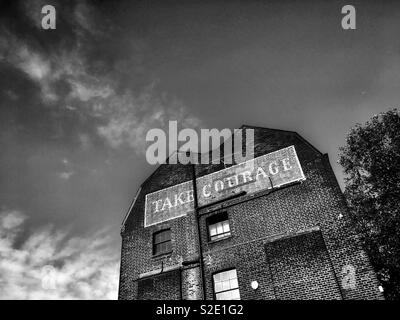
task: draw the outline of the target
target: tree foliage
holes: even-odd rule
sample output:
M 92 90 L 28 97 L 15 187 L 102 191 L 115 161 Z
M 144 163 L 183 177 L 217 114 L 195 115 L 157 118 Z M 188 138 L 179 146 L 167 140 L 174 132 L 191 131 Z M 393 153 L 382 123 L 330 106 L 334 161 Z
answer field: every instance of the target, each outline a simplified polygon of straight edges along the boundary
M 350 210 L 350 219 L 357 230 L 368 253 L 382 285 L 387 299 L 400 299 L 400 293 L 400 149 L 400 115 L 398 109 L 393 109 L 375 116 L 364 125 L 357 124 L 350 132 L 347 137 L 347 144 L 340 149 L 340 158 L 339 163 L 343 166 L 345 174 L 345 194 Z

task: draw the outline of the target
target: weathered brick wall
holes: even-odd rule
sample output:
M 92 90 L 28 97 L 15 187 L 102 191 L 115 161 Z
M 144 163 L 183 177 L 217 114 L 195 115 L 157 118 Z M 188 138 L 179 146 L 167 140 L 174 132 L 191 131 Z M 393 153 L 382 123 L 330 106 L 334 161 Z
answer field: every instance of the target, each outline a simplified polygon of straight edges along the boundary
M 330 262 L 329 256 L 320 232 L 312 232 L 297 236 L 274 241 L 266 244 L 267 260 L 271 270 L 275 297 L 282 300 L 295 299 L 342 299 L 341 288 Z
M 121 264 L 120 297 L 129 299 L 136 298 L 137 294 L 137 284 L 135 280 L 152 272 L 156 273 L 161 271 L 162 269 L 167 270 L 181 265 L 183 261 L 189 261 L 194 259 L 197 255 L 197 235 L 195 226 L 194 215 L 190 215 L 180 218 L 171 220 L 167 222 L 145 228 L 142 227 L 135 231 L 123 235 L 122 258 Z M 167 255 L 153 256 L 152 247 L 152 236 L 154 232 L 161 230 L 167 228 L 171 228 L 172 253 Z
M 181 283 L 181 276 L 179 270 L 174 270 L 174 271 L 159 273 L 161 274 L 138 280 L 137 283 L 138 289 L 137 298 L 141 300 L 177 300 L 182 298 L 180 289 Z
M 307 180 L 301 183 L 252 199 L 248 201 L 235 204 L 240 199 L 225 203 L 214 213 L 212 208 L 202 215 L 202 232 L 204 247 L 204 254 L 211 263 L 206 264 L 209 269 L 209 275 L 218 270 L 236 267 L 238 271 L 241 291 L 249 289 L 251 280 L 257 280 L 260 284 L 257 294 L 266 299 L 273 297 L 271 290 L 271 272 L 264 262 L 270 263 L 264 249 L 264 242 L 275 237 L 293 234 L 302 230 L 307 230 L 318 227 L 321 231 L 333 265 L 333 270 L 338 282 L 342 282 L 342 271 L 345 266 L 350 265 L 354 266 L 356 271 L 356 288 L 343 290 L 343 299 L 378 299 L 382 297 L 378 290 L 378 284 L 374 273 L 364 252 L 359 245 L 357 237 L 339 216 L 347 214 L 345 202 L 336 181 L 330 178 L 332 170 L 326 157 L 321 155 L 312 161 L 302 164 Z M 233 237 L 213 243 L 207 243 L 207 233 L 205 219 L 219 211 L 228 211 Z M 211 278 L 207 283 L 207 291 L 212 291 Z M 252 273 L 255 269 L 257 275 L 250 279 L 247 275 Z M 337 297 L 337 291 L 333 290 L 331 298 Z M 249 298 L 256 298 L 253 293 L 248 293 Z M 328 293 L 330 286 L 325 286 Z M 207 296 L 212 299 L 212 292 Z M 265 277 L 260 276 L 265 273 Z
M 181 165 L 162 165 L 143 183 L 142 188 L 121 233 L 122 240 L 120 286 L 119 295 L 119 299 L 134 299 L 138 298 L 137 280 L 144 274 L 154 272 L 159 272 L 162 268 L 166 269 L 176 267 L 181 265 L 182 261 L 190 260 L 197 255 L 198 247 L 196 240 L 198 238 L 195 226 L 194 214 L 189 215 L 152 226 L 144 228 L 144 216 L 145 194 L 153 192 L 189 180 L 191 176 L 190 167 Z M 171 228 L 171 238 L 173 250 L 172 254 L 153 257 L 152 237 L 153 233 L 166 228 Z
M 187 268 L 183 268 L 182 273 L 182 299 L 187 300 L 198 300 L 202 298 L 202 293 L 201 274 L 198 262 L 193 266 Z
M 358 243 L 357 236 L 346 223 L 346 219 L 339 218 L 340 214 L 346 216 L 347 210 L 345 202 L 327 157 L 320 153 L 295 133 L 282 131 L 257 128 L 255 132 L 256 157 L 294 144 L 307 180 L 272 192 L 267 191 L 254 195 L 239 198 L 202 210 L 200 220 L 206 280 L 206 295 L 208 299 L 213 299 L 212 273 L 233 267 L 237 269 L 241 298 L 246 299 L 314 298 L 375 299 L 382 298 L 375 275 L 365 254 Z M 191 179 L 190 167 L 179 165 L 162 165 L 145 182 L 121 233 L 122 239 L 120 294 L 121 299 L 139 299 L 137 284 L 139 278 L 163 269 L 182 267 L 182 262 L 196 259 L 198 250 L 197 234 L 194 213 L 143 229 L 145 194 L 177 184 Z M 230 238 L 215 242 L 208 242 L 206 218 L 221 211 L 228 211 L 232 234 Z M 182 299 L 194 299 L 201 293 L 200 271 L 195 265 L 182 271 Z M 168 256 L 152 257 L 152 233 L 167 227 L 171 228 L 173 252 Z M 343 269 L 347 265 L 355 266 L 356 288 L 342 289 Z M 278 239 L 307 230 L 319 230 L 320 238 L 311 238 L 309 245 L 301 239 L 309 239 L 304 236 L 296 236 L 286 242 Z M 293 278 L 296 273 L 303 274 L 297 281 L 303 285 L 281 286 L 281 291 L 277 290 L 277 281 L 283 277 Z M 196 167 L 197 177 L 222 169 L 219 165 L 200 165 Z M 271 255 L 271 243 L 285 248 L 283 256 Z M 289 263 L 282 275 L 276 266 L 286 261 L 298 261 L 291 267 Z M 257 280 L 260 286 L 256 291 L 249 286 L 252 280 Z M 305 297 L 304 292 L 307 277 L 309 277 L 309 294 Z M 306 265 L 307 256 L 313 262 Z M 322 275 L 315 271 L 318 269 L 323 270 Z M 304 273 L 298 272 L 303 265 Z

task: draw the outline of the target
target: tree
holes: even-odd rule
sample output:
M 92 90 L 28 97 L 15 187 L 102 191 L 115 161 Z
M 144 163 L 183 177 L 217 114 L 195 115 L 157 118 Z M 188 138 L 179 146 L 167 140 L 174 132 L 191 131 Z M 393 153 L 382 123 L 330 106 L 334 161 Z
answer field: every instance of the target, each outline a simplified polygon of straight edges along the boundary
M 345 175 L 345 194 L 350 210 L 349 218 L 359 234 L 384 289 L 386 299 L 396 300 L 400 299 L 400 115 L 398 109 L 393 109 L 387 112 L 376 115 L 364 125 L 357 124 L 348 134 L 345 146 L 340 148 L 340 158 L 339 163 L 343 166 Z

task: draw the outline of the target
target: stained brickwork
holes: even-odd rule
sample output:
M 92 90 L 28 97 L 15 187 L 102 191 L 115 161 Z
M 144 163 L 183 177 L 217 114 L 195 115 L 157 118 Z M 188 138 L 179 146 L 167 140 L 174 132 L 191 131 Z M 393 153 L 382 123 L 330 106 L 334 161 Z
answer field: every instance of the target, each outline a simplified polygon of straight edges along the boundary
M 296 133 L 292 132 L 259 128 L 255 128 L 255 156 L 275 151 L 294 144 L 306 178 L 304 182 L 288 185 L 279 189 L 267 190 L 227 201 L 200 210 L 199 219 L 205 279 L 206 299 L 214 299 L 213 274 L 234 267 L 237 271 L 241 299 L 382 299 L 375 274 L 351 227 L 346 224 L 347 207 L 326 154 L 322 154 Z M 174 292 L 168 298 L 197 299 L 202 297 L 201 273 L 199 267 L 199 247 L 195 213 L 144 228 L 144 204 L 145 194 L 191 180 L 190 166 L 178 165 L 162 165 L 145 181 L 121 231 L 122 241 L 120 284 L 119 299 L 154 299 L 156 292 Z M 224 240 L 210 241 L 207 228 L 207 218 L 221 212 L 227 212 L 232 235 Z M 152 255 L 152 233 L 166 228 L 171 228 L 173 253 L 156 257 Z M 222 165 L 196 165 L 196 177 L 223 169 Z M 156 283 L 164 289 L 146 290 L 139 283 L 156 277 L 164 280 Z M 348 269 L 354 268 L 355 283 L 348 283 Z M 180 276 L 178 281 L 169 279 L 168 270 Z M 251 288 L 250 281 L 258 281 L 259 287 L 255 290 Z M 163 272 L 165 277 L 159 278 Z
M 137 298 L 142 300 L 146 299 L 155 300 L 176 300 L 182 298 L 180 289 L 181 283 L 179 270 L 176 270 L 168 272 L 161 272 L 160 274 L 145 278 L 139 279 L 137 284 L 138 288 Z
M 266 244 L 267 259 L 273 276 L 273 283 L 274 293 L 277 299 L 287 300 L 288 299 L 340 299 L 342 298 L 340 285 L 336 277 L 332 266 L 320 232 L 313 232 L 297 236 L 278 240 Z

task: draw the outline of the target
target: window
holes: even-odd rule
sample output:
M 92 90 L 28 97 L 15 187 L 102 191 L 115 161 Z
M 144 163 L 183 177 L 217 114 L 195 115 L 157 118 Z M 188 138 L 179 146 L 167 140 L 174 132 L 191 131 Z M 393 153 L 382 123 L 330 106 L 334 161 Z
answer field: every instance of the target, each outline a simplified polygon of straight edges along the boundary
M 231 235 L 230 227 L 227 213 L 225 212 L 224 212 L 208 218 L 209 237 L 211 241 L 223 238 L 228 237 Z
M 171 229 L 167 229 L 154 233 L 153 238 L 153 255 L 160 255 L 158 254 L 168 253 L 172 251 L 171 238 Z
M 214 286 L 214 290 L 216 298 L 216 300 L 239 300 L 240 298 L 236 269 L 226 271 L 217 273 L 213 275 Z

